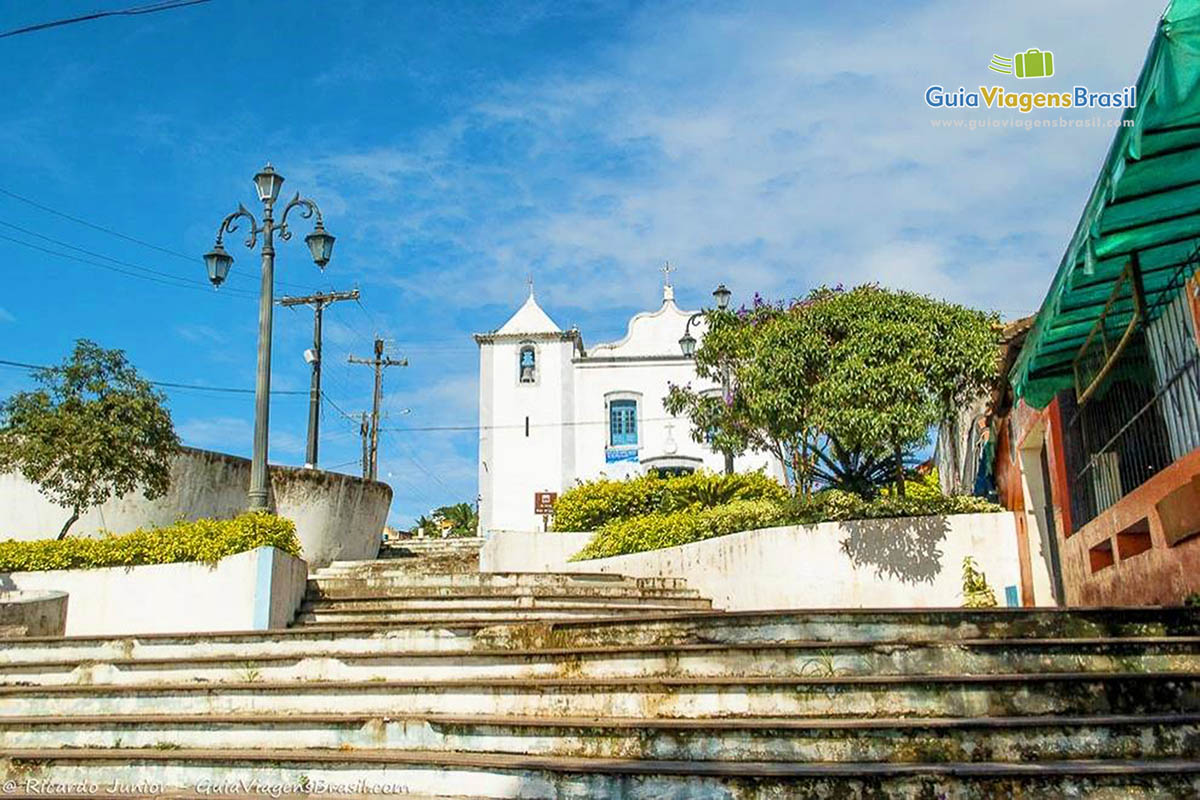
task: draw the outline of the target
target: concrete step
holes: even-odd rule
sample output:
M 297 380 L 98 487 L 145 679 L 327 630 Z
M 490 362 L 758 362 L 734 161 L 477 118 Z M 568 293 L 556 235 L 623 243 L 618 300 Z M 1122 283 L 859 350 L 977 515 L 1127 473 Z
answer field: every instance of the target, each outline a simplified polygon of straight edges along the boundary
M 772 677 L 969 674 L 976 675 L 1047 672 L 1200 672 L 1200 638 L 1164 638 L 1121 641 L 1097 639 L 1065 640 L 976 640 L 899 644 L 841 642 L 837 643 L 698 644 L 667 646 L 612 646 L 558 650 L 392 651 L 371 647 L 372 640 L 356 641 L 354 647 L 336 651 L 341 642 L 330 642 L 299 652 L 277 648 L 272 641 L 250 641 L 234 653 L 205 655 L 199 648 L 177 657 L 140 654 L 130 657 L 55 658 L 53 654 L 35 650 L 27 661 L 0 665 L 0 684 L 18 685 L 156 684 L 190 680 L 216 682 L 311 680 L 333 681 L 551 678 L 706 677 L 730 678 L 754 675 Z
M 618 575 L 603 573 L 440 573 L 406 569 L 387 562 L 337 562 L 310 575 L 310 580 L 345 580 L 357 578 L 381 581 L 391 578 L 402 585 L 413 586 L 502 586 L 506 587 L 525 586 L 585 586 L 589 587 L 622 586 L 650 589 L 688 589 L 686 581 L 676 578 L 630 578 Z
M 1200 711 L 1200 673 L 1075 673 L 1049 674 L 895 676 L 548 678 L 462 680 L 294 681 L 186 682 L 146 685 L 0 686 L 0 717 L 41 715 L 54 716 L 103 713 L 152 714 L 167 708 L 178 714 L 261 712 L 292 713 L 469 714 L 485 709 L 492 714 L 545 717 L 559 715 L 693 718 L 751 716 L 821 717 L 826 716 L 969 716 L 1123 714 Z
M 685 613 L 694 609 L 689 605 L 677 605 L 667 602 L 635 606 L 610 604 L 605 602 L 562 602 L 545 605 L 527 605 L 514 603 L 503 606 L 487 607 L 454 607 L 453 603 L 437 606 L 433 605 L 411 606 L 400 609 L 372 609 L 328 610 L 319 605 L 297 612 L 293 625 L 336 623 L 367 623 L 383 625 L 415 618 L 434 624 L 461 619 L 476 621 L 492 621 L 496 624 L 521 624 L 570 620 L 597 620 L 612 616 L 626 617 L 639 615 L 652 616 L 674 613 Z
M 580 622 L 559 622 L 536 629 L 509 630 L 499 626 L 479 634 L 483 646 L 583 646 L 595 644 L 658 644 L 700 642 L 737 642 L 873 640 L 881 642 L 973 639 L 980 638 L 1134 638 L 1144 636 L 1200 636 L 1200 610 L 1188 608 L 1125 608 L 1055 609 L 963 609 L 959 608 L 742 611 L 691 612 L 655 618 L 647 616 Z
M 678 720 L 649 718 L 511 717 L 479 715 L 379 716 L 368 714 L 275 714 L 258 712 L 226 715 L 195 714 L 43 716 L 0 718 L 0 748 L 167 748 L 272 749 L 285 740 L 291 748 L 367 749 L 522 754 L 545 756 L 707 761 L 885 762 L 960 761 L 1022 762 L 1031 760 L 1192 758 L 1200 731 L 1200 714 L 1174 714 L 1055 717 L 909 718 L 843 718 L 821 719 L 763 718 Z
M 222 750 L 122 749 L 0 750 L 7 778 L 19 787 L 32 780 L 102 788 L 135 776 L 145 783 L 166 789 L 211 790 L 230 777 L 239 785 L 290 786 L 322 796 L 327 792 L 366 794 L 430 794 L 442 797 L 503 798 L 621 798 L 628 800 L 736 797 L 743 798 L 853 796 L 884 798 L 949 797 L 965 799 L 1038 796 L 1176 798 L 1200 794 L 1200 761 L 1193 759 L 1110 761 L 1052 761 L 1029 764 L 948 762 L 915 764 L 669 761 L 410 751 L 349 751 L 316 749 Z
M 200 655 L 247 657 L 262 653 L 307 654 L 319 649 L 364 652 L 568 649 L 602 646 L 662 646 L 678 644 L 819 642 L 834 648 L 841 642 L 908 642 L 1022 638 L 1108 638 L 1123 641 L 1145 636 L 1197 636 L 1197 612 L 1187 609 L 1107 609 L 1073 611 L 957 610 L 888 611 L 682 612 L 668 618 L 655 614 L 646 619 L 597 620 L 589 623 L 559 622 L 536 625 L 504 625 L 495 620 L 460 620 L 432 622 L 418 618 L 391 621 L 386 624 L 340 623 L 261 632 L 217 632 L 189 634 L 143 634 L 123 636 L 40 637 L 9 641 L 0 649 L 0 664 L 41 660 L 186 657 Z
M 449 595 L 438 596 L 324 598 L 306 598 L 299 611 L 342 612 L 396 612 L 481 610 L 547 608 L 596 608 L 604 612 L 621 613 L 627 610 L 636 612 L 662 609 L 711 610 L 711 600 L 699 597 L 641 596 L 634 594 L 623 596 L 593 596 L 586 594 L 494 594 L 462 597 Z
M 402 583 L 384 583 L 356 580 L 310 581 L 306 597 L 310 599 L 353 600 L 419 598 L 460 599 L 499 597 L 504 598 L 549 596 L 553 597 L 674 599 L 681 598 L 700 599 L 700 595 L 696 590 L 648 588 L 618 584 L 607 586 L 581 586 L 565 584 L 524 586 L 415 586 Z

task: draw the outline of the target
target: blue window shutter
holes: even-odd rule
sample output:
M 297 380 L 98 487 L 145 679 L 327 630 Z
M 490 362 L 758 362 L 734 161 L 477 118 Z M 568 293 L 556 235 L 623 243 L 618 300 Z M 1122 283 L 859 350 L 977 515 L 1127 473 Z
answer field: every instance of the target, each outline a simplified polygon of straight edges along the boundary
M 636 446 L 638 442 L 637 425 L 637 405 L 635 400 L 615 400 L 610 403 L 610 446 Z

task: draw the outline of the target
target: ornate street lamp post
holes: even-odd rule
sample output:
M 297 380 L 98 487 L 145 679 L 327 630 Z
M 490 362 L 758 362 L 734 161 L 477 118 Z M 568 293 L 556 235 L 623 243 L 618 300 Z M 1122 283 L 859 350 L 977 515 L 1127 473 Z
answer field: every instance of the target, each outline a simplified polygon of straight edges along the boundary
M 263 209 L 261 226 L 245 205 L 239 204 L 238 209 L 224 218 L 219 228 L 213 249 L 204 256 L 210 281 L 218 288 L 225 280 L 234 260 L 223 248 L 223 235 L 237 231 L 238 219 L 244 217 L 250 228 L 244 244 L 254 250 L 260 233 L 262 237 L 261 256 L 262 260 L 256 385 L 255 390 L 255 419 L 250 486 L 248 497 L 250 511 L 268 511 L 268 486 L 267 463 L 269 420 L 271 348 L 273 317 L 274 234 L 286 241 L 292 237 L 287 222 L 288 213 L 297 206 L 303 219 L 315 217 L 314 231 L 305 238 L 315 264 L 323 270 L 331 257 L 335 237 L 325 231 L 321 212 L 315 203 L 297 193 L 285 206 L 277 225 L 274 219 L 274 207 L 284 180 L 269 163 L 253 178 Z
M 687 320 L 684 333 L 679 342 L 683 355 L 688 358 L 694 357 L 698 340 L 690 332 L 690 327 L 704 317 L 704 310 L 695 313 Z M 722 282 L 712 293 L 716 301 L 717 308 L 723 311 L 728 308 L 732 292 Z M 730 375 L 729 368 L 726 363 L 722 368 L 722 395 L 723 401 L 728 402 L 730 391 Z M 725 449 L 724 454 L 724 468 L 725 474 L 730 475 L 734 473 L 734 458 L 731 450 Z

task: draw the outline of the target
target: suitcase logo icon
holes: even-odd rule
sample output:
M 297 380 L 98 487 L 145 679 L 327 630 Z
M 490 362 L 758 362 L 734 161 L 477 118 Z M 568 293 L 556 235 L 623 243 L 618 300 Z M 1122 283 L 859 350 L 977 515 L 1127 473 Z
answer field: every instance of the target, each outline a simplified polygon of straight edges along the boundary
M 1019 79 L 1051 77 L 1054 73 L 1054 61 L 1052 52 L 1032 48 L 1022 53 L 1018 53 L 1010 58 L 997 55 L 993 55 L 989 65 L 989 69 L 998 73 L 1015 75 Z

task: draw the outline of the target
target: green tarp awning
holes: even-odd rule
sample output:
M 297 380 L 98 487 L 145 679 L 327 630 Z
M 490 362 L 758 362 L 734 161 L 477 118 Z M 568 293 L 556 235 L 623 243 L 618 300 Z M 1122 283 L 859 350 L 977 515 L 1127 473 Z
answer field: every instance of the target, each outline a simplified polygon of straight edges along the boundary
M 1072 363 L 1107 303 L 1132 253 L 1138 253 L 1147 307 L 1153 309 L 1163 293 L 1173 286 L 1180 268 L 1200 245 L 1200 0 L 1173 0 L 1162 18 L 1137 84 L 1137 106 L 1123 115 L 1132 125 L 1119 128 L 1080 220 L 1010 377 L 1016 395 L 1035 407 L 1044 407 L 1059 391 L 1074 386 Z M 1127 325 L 1134 308 L 1131 300 L 1117 302 L 1106 318 L 1105 329 L 1114 330 Z

